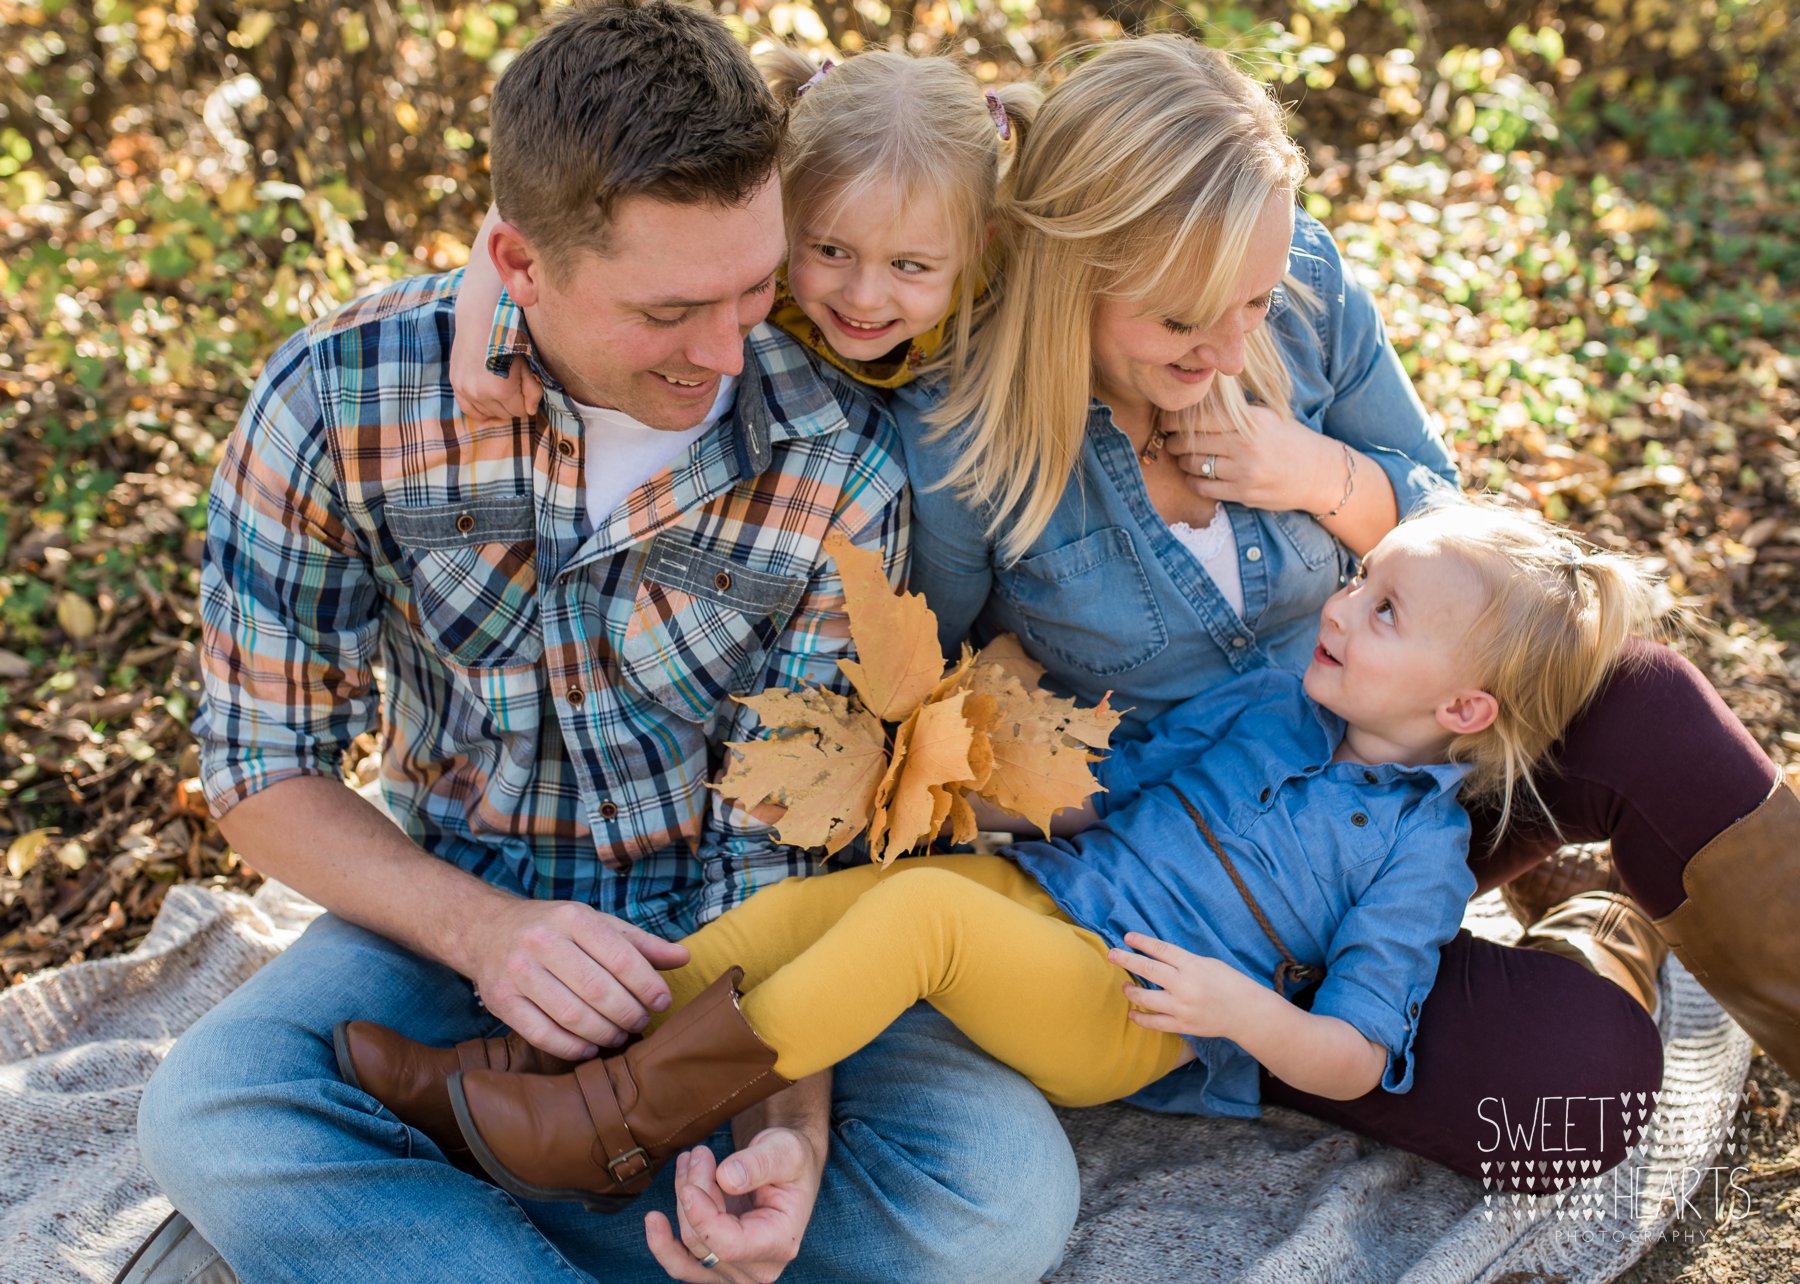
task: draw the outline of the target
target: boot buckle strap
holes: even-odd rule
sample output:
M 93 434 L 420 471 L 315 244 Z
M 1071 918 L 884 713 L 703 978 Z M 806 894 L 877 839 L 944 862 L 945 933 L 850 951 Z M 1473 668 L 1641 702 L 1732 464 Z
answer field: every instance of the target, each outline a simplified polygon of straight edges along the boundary
M 607 1160 L 606 1167 L 615 1182 L 623 1184 L 640 1176 L 649 1169 L 648 1155 L 642 1146 L 635 1146 L 629 1151 Z M 628 1165 L 636 1165 L 625 1171 L 620 1170 Z
M 598 1059 L 581 1064 L 574 1072 L 575 1081 L 582 1094 L 593 1129 L 594 1144 L 591 1152 L 593 1160 L 607 1171 L 615 1183 L 622 1184 L 646 1173 L 651 1165 L 647 1153 L 633 1135 L 617 1095 L 617 1091 L 607 1072 L 608 1060 Z M 621 1169 L 635 1167 L 627 1175 L 621 1175 Z

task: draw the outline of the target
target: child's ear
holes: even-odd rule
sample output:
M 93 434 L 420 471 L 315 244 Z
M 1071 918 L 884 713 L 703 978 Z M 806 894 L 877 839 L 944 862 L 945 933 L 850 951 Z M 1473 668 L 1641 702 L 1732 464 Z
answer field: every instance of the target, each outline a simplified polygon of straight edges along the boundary
M 1493 725 L 1498 715 L 1498 706 L 1496 698 L 1486 691 L 1471 689 L 1459 692 L 1439 705 L 1436 711 L 1436 718 L 1440 726 L 1455 735 L 1465 735 L 1477 733 Z
M 492 229 L 487 242 L 489 254 L 502 285 L 514 301 L 522 307 L 533 307 L 539 302 L 545 277 L 546 264 L 516 226 L 499 220 Z

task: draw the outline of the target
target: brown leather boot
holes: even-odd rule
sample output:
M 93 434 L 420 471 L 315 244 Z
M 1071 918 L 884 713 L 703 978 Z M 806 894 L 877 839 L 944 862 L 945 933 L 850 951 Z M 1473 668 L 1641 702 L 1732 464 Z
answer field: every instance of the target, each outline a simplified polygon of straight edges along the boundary
M 453 1164 L 477 1175 L 482 1175 L 459 1130 L 446 1086 L 450 1076 L 460 1070 L 489 1069 L 538 1074 L 564 1073 L 577 1064 L 542 1052 L 514 1033 L 501 1038 L 470 1039 L 447 1048 L 422 1044 L 381 1025 L 363 1020 L 337 1023 L 333 1036 L 339 1072 L 344 1081 L 374 1097 L 405 1123 L 426 1134 Z
M 738 1008 L 736 988 L 743 971 L 734 967 L 647 1037 L 621 1053 L 585 1062 L 570 1073 L 546 1076 L 475 1070 L 452 1075 L 448 1088 L 458 1123 L 472 1152 L 495 1183 L 520 1198 L 578 1201 L 597 1211 L 616 1209 L 646 1189 L 658 1168 L 682 1149 L 705 1139 L 721 1124 L 790 1084 L 773 1070 L 778 1054 L 761 1041 Z
M 1609 844 L 1598 843 L 1562 847 L 1499 888 L 1501 898 L 1521 926 L 1528 928 L 1542 918 L 1554 907 L 1579 894 L 1592 891 L 1623 892 L 1623 885 L 1611 860 Z
M 1787 1073 L 1800 1076 L 1800 868 L 1800 796 L 1781 780 L 1760 807 L 1717 836 L 1688 862 L 1683 879 L 1686 901 L 1655 924 L 1686 968 Z
M 1658 1005 L 1658 974 L 1669 951 L 1652 922 L 1628 895 L 1611 892 L 1585 892 L 1569 898 L 1530 926 L 1517 945 L 1567 957 L 1623 987 L 1653 1016 Z

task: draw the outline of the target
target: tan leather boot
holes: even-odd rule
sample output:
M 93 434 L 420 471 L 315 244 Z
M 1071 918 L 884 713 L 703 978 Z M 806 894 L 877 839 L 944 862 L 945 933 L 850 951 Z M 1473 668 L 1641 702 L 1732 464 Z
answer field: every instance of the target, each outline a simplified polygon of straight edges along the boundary
M 719 1125 L 790 1084 L 773 1070 L 778 1054 L 761 1041 L 738 1008 L 736 987 L 743 972 L 734 967 L 647 1037 L 618 1054 L 585 1062 L 571 1073 L 543 1076 L 475 1069 L 451 1076 L 448 1092 L 468 1147 L 498 1186 L 521 1198 L 577 1201 L 600 1212 L 618 1207 L 646 1189 L 658 1168 L 683 1148 L 706 1139 Z
M 1686 901 L 1655 924 L 1683 964 L 1771 1057 L 1789 1073 L 1800 1076 L 1800 796 L 1780 781 L 1757 809 L 1717 836 L 1688 862 L 1683 879 Z
M 334 1045 L 341 1078 L 378 1100 L 404 1122 L 429 1136 L 451 1162 L 477 1175 L 482 1175 L 458 1128 L 446 1085 L 450 1077 L 460 1070 L 489 1069 L 538 1074 L 564 1073 L 577 1064 L 540 1051 L 514 1033 L 501 1038 L 470 1039 L 448 1048 L 425 1045 L 373 1022 L 349 1021 L 334 1026 Z
M 1623 892 L 1623 885 L 1611 860 L 1609 844 L 1600 843 L 1562 847 L 1499 888 L 1501 898 L 1521 926 L 1528 928 L 1542 918 L 1554 907 L 1579 894 L 1592 891 Z
M 1669 951 L 1652 922 L 1627 894 L 1608 892 L 1584 892 L 1568 899 L 1531 925 L 1518 943 L 1520 947 L 1531 948 L 1573 959 L 1597 974 L 1615 982 L 1632 995 L 1647 1012 L 1654 1016 L 1658 1002 L 1658 974 Z

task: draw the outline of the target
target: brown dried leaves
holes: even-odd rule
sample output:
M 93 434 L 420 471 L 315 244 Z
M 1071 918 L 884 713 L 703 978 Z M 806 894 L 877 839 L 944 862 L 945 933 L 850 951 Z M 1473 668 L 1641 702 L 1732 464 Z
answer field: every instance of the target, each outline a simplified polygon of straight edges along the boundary
M 968 842 L 978 830 L 973 795 L 1030 821 L 1046 832 L 1056 811 L 1080 805 L 1096 788 L 1090 767 L 1119 719 L 1106 703 L 1085 710 L 1036 686 L 1043 670 L 1008 636 L 976 656 L 968 652 L 946 673 L 941 662 L 934 616 L 919 595 L 893 592 L 877 556 L 835 536 L 825 546 L 839 563 L 850 627 L 861 660 L 839 662 L 857 692 L 847 698 L 819 688 L 796 692 L 777 687 L 740 701 L 754 708 L 775 734 L 764 740 L 731 744 L 735 760 L 716 788 L 745 807 L 771 803 L 786 809 L 774 826 L 779 842 L 836 853 L 866 827 L 872 852 L 884 864 L 928 842 L 949 823 L 953 841 Z M 882 722 L 897 723 L 890 748 Z

